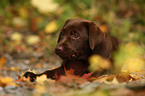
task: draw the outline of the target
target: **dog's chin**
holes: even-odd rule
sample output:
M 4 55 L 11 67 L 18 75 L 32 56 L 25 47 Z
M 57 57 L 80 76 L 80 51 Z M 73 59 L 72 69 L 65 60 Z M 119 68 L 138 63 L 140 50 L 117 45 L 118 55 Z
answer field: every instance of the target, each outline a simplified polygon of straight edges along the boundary
M 77 53 L 73 52 L 69 54 L 62 54 L 64 55 L 60 54 L 56 54 L 60 56 L 59 57 L 63 60 L 76 60 L 80 57 L 78 57 L 79 55 Z
M 59 57 L 63 60 L 69 60 L 71 61 L 74 60 L 72 61 L 77 60 L 87 60 L 88 56 L 85 56 L 78 53 L 73 53 L 71 54 L 59 55 Z

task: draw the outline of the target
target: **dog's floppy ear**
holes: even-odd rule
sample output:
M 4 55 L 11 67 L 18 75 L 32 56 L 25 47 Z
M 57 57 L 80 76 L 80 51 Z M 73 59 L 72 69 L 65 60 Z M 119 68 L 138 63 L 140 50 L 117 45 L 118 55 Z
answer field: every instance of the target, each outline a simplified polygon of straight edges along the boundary
M 64 24 L 61 30 L 60 29 L 59 37 L 57 43 L 60 41 L 60 35 L 62 30 L 67 23 L 73 19 L 67 19 Z
M 87 23 L 89 34 L 88 32 L 89 38 L 89 44 L 91 49 L 94 50 L 95 46 L 97 46 L 100 42 L 101 44 L 101 42 L 103 38 L 103 33 L 99 27 L 93 22 L 86 20 L 85 19 L 85 23 Z

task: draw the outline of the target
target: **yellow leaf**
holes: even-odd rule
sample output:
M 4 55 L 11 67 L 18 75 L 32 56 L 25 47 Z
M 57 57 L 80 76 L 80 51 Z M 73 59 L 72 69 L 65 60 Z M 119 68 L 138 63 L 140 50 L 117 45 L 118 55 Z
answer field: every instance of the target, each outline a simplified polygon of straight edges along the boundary
M 115 85 L 119 84 L 118 80 L 116 78 L 115 76 L 111 82 L 109 81 L 104 81 L 104 83 L 109 84 L 115 84 Z
M 13 18 L 12 22 L 15 27 L 23 27 L 27 26 L 28 23 L 27 22 L 25 19 L 18 17 L 14 17 L 16 18 Z
M 121 72 L 134 72 L 141 71 L 145 70 L 145 62 L 143 58 L 135 57 L 131 57 L 133 58 L 127 58 L 129 59 L 125 60 L 125 62 L 121 70 Z
M 34 70 L 30 70 L 29 68 L 28 72 L 33 72 L 31 73 L 37 74 L 38 72 L 33 69 Z
M 3 77 L 5 78 L 0 78 L 0 82 L 6 85 L 7 86 L 8 85 L 12 85 L 16 86 L 16 83 L 12 82 L 14 81 L 13 78 L 9 77 Z
M 51 21 L 45 28 L 45 32 L 47 33 L 51 33 L 55 32 L 58 28 L 57 23 L 56 21 Z
M 41 95 L 47 92 L 47 88 L 44 86 L 38 85 L 38 83 L 35 87 L 35 88 L 34 92 L 35 91 L 33 95 L 34 96 L 43 96 Z
M 2 78 L 1 81 L 6 83 L 14 81 L 13 80 L 13 79 L 9 77 L 4 77 L 6 78 Z
M 20 68 L 18 67 L 11 67 L 10 70 L 13 71 L 20 71 Z
M 45 83 L 43 82 L 47 80 L 47 75 L 43 74 L 45 75 L 38 76 L 36 79 L 36 82 L 41 84 Z
M 101 25 L 100 28 L 103 32 L 107 33 L 108 31 L 108 29 L 106 25 Z
M 14 32 L 11 36 L 11 40 L 15 41 L 17 44 L 21 43 L 22 38 L 22 34 L 18 32 Z
M 114 56 L 114 65 L 115 63 L 114 68 L 115 68 L 114 72 L 121 72 L 119 71 L 124 72 L 129 72 L 127 73 L 138 71 L 145 70 L 145 62 L 143 58 L 144 52 L 143 48 L 138 45 L 135 43 L 130 43 L 126 44 L 122 44 L 119 49 L 121 49 L 117 51 Z
M 55 80 L 54 80 L 47 78 L 47 75 L 45 73 L 44 75 L 38 76 L 37 76 L 36 80 L 37 84 L 44 84 L 44 81 L 51 82 L 51 83 L 55 83 Z
M 107 60 L 98 55 L 93 55 L 89 58 L 89 62 L 90 64 L 89 69 L 92 71 L 101 71 L 105 69 L 109 69 L 111 66 L 110 62 Z
M 29 13 L 28 14 L 28 10 L 24 7 L 20 7 L 22 8 L 18 9 L 19 13 L 20 16 L 24 18 L 27 18 Z
M 31 0 L 31 4 L 35 7 L 38 8 L 39 11 L 43 13 L 45 13 L 49 12 L 56 11 L 57 7 L 58 9 L 58 4 L 56 3 L 52 0 Z
M 26 42 L 30 45 L 32 45 L 37 43 L 41 40 L 40 39 L 38 36 L 34 35 L 29 35 L 31 36 L 26 37 Z

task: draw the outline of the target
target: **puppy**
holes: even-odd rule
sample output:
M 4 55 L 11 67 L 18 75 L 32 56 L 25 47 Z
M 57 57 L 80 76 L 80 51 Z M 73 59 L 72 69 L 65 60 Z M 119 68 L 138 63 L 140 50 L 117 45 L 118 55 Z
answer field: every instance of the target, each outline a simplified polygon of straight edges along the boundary
M 78 76 L 82 76 L 84 73 L 88 73 L 89 72 L 88 67 L 89 66 L 88 59 L 91 55 L 96 54 L 101 56 L 104 58 L 111 59 L 111 55 L 113 51 L 117 50 L 119 43 L 118 39 L 114 37 L 109 36 L 109 34 L 107 33 L 102 32 L 101 30 L 94 22 L 83 19 L 68 19 L 65 23 L 60 32 L 59 38 L 58 39 L 58 43 L 56 47 L 55 52 L 63 61 L 61 66 L 53 70 L 48 70 L 40 74 L 35 74 L 31 72 L 27 72 L 23 75 L 27 78 L 29 76 L 31 81 L 35 81 L 36 77 L 45 74 L 47 75 L 47 78 L 55 79 L 59 79 L 61 77 L 59 76 L 65 75 L 65 71 L 72 69 L 74 70 L 74 74 Z

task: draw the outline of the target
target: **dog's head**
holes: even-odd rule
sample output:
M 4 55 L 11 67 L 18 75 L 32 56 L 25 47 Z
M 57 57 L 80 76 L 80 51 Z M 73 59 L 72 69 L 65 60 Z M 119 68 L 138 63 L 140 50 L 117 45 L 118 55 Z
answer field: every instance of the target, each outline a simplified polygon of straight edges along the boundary
M 63 27 L 60 32 L 58 40 L 58 43 L 55 50 L 56 54 L 60 56 L 63 60 L 83 60 L 81 59 L 88 60 L 86 59 L 90 56 L 92 51 L 95 47 L 98 44 L 102 41 L 103 33 L 99 28 L 100 27 L 97 27 L 95 23 L 87 20 L 81 19 L 70 19 L 66 21 Z

